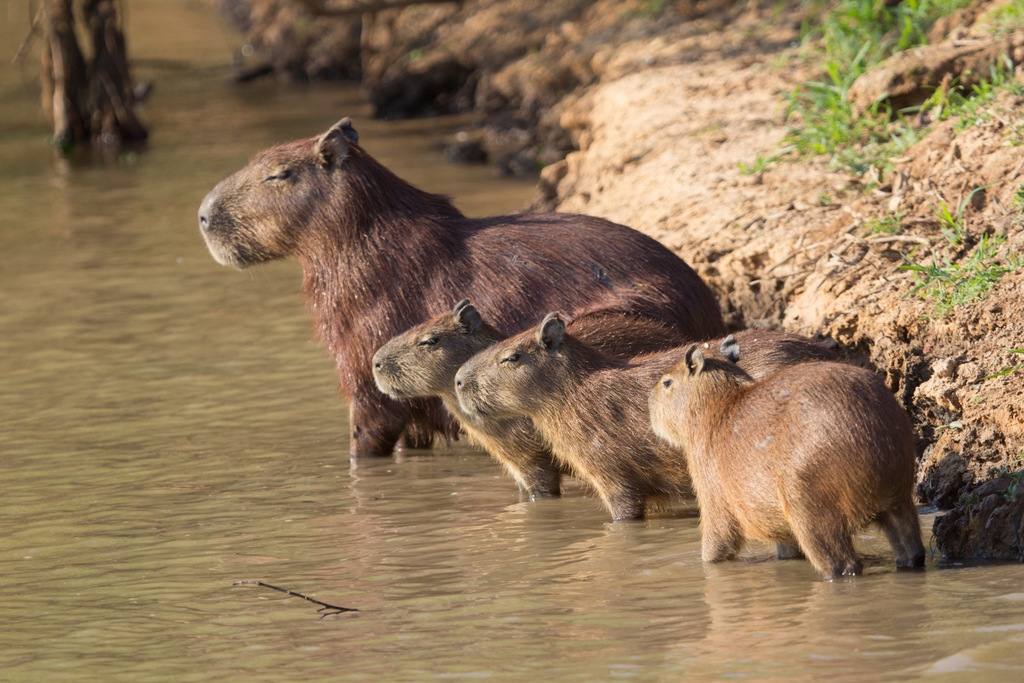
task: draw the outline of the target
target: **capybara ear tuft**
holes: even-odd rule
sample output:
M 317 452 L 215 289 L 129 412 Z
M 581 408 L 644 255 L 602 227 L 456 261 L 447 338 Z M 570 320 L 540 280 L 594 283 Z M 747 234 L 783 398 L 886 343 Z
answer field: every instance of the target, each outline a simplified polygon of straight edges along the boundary
M 473 334 L 479 329 L 482 323 L 481 317 L 478 311 L 467 299 L 462 301 L 456 306 L 455 313 L 457 320 L 465 330 L 467 334 Z
M 338 128 L 351 143 L 359 143 L 359 138 L 358 133 L 355 129 L 352 120 L 348 117 L 343 117 L 334 127 Z
M 338 165 L 349 155 L 349 143 L 358 143 L 358 134 L 353 127 L 351 119 L 347 117 L 342 119 L 320 136 L 316 144 L 316 151 L 322 164 L 326 167 Z
M 564 337 L 564 324 L 560 317 L 558 312 L 550 312 L 544 319 L 541 325 L 538 335 L 538 342 L 544 346 L 547 350 L 555 350 L 560 347 Z
M 729 334 L 722 342 L 720 346 L 720 352 L 730 361 L 734 363 L 738 363 L 740 356 L 740 348 L 738 342 L 733 335 Z
M 689 375 L 695 376 L 702 372 L 704 365 L 704 357 L 697 344 L 692 344 L 684 353 L 684 366 Z

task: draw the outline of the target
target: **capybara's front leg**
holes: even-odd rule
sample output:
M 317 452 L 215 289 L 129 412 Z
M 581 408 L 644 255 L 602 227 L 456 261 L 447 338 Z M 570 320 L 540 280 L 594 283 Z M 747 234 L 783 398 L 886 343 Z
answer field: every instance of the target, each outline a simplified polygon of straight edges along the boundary
M 389 399 L 369 402 L 354 395 L 351 400 L 349 415 L 350 435 L 350 457 L 354 458 L 387 456 L 391 455 L 398 440 L 402 434 L 408 418 L 398 403 Z
M 410 419 L 406 423 L 402 434 L 396 444 L 396 449 L 400 450 L 405 449 L 428 449 L 433 445 L 434 439 L 435 428 L 431 425 L 418 420 Z
M 615 521 L 630 519 L 643 519 L 646 511 L 646 498 L 637 491 L 630 487 L 621 485 L 615 486 L 607 486 L 607 483 L 603 482 L 603 490 L 599 492 Z
M 718 562 L 734 558 L 743 543 L 743 535 L 736 520 L 726 506 L 720 503 L 715 497 L 698 497 L 698 503 L 700 507 L 701 549 L 701 554 L 703 562 Z
M 702 529 L 701 548 L 701 557 L 703 562 L 719 562 L 734 558 L 741 543 L 737 541 L 736 536 L 725 526 L 718 524 L 707 524 L 702 517 L 701 524 Z
M 898 568 L 923 568 L 925 563 L 925 549 L 922 542 L 920 532 L 920 523 L 912 500 L 907 499 L 894 504 L 892 508 L 879 516 L 878 522 L 886 534 L 895 555 L 896 563 Z
M 842 521 L 821 516 L 817 518 L 808 514 L 794 516 L 790 521 L 792 527 L 808 559 L 824 576 L 828 580 L 833 580 L 842 576 L 856 576 L 862 573 L 862 564 L 855 551 L 850 530 Z
M 545 460 L 539 458 L 528 463 L 522 464 L 517 467 L 510 465 L 506 469 L 515 470 L 513 474 L 522 490 L 532 498 L 541 497 L 556 497 L 560 495 L 560 487 L 561 471 L 557 464 L 549 458 Z
M 777 553 L 777 559 L 781 560 L 798 559 L 804 559 L 805 556 L 798 543 L 794 541 L 790 543 L 776 543 Z

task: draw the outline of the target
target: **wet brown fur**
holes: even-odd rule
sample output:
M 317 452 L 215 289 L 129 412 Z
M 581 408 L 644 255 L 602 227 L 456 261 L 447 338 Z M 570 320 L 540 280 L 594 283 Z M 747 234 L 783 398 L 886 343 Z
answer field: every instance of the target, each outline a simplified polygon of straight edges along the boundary
M 715 297 L 690 267 L 664 246 L 637 231 L 598 218 L 566 214 L 515 215 L 489 218 L 465 218 L 446 197 L 426 193 L 404 182 L 369 156 L 358 144 L 350 122 L 343 120 L 319 137 L 276 146 L 258 154 L 249 165 L 220 182 L 204 199 L 199 215 L 202 233 L 216 261 L 239 268 L 290 255 L 296 256 L 303 266 L 305 294 L 314 314 L 316 334 L 335 358 L 342 387 L 350 399 L 351 454 L 358 455 L 389 454 L 404 429 L 420 446 L 449 428 L 437 399 L 398 402 L 380 393 L 373 384 L 370 360 L 374 352 L 393 336 L 448 309 L 451 292 L 462 292 L 488 313 L 495 328 L 508 335 L 535 323 L 537 312 L 558 308 L 570 314 L 585 310 L 607 309 L 665 322 L 690 339 L 703 339 L 722 332 L 722 321 Z
M 438 397 L 448 412 L 455 417 L 471 440 L 491 454 L 502 465 L 523 491 L 533 496 L 556 496 L 560 494 L 560 479 L 563 469 L 552 459 L 551 452 L 528 418 L 520 416 L 490 419 L 481 419 L 462 410 L 455 390 L 455 375 L 459 368 L 475 354 L 503 340 L 505 336 L 484 321 L 474 306 L 467 301 L 461 301 L 452 312 L 440 315 L 393 338 L 373 355 L 373 372 L 378 389 L 396 399 Z M 596 312 L 582 315 L 566 324 L 570 332 L 611 356 L 626 358 L 645 352 L 676 347 L 683 341 L 676 329 L 657 322 L 615 313 Z
M 497 344 L 473 357 L 455 376 L 462 411 L 485 421 L 525 413 L 551 448 L 553 457 L 589 484 L 601 498 L 615 519 L 643 517 L 648 508 L 666 497 L 691 494 L 685 458 L 681 450 L 657 438 L 650 427 L 647 398 L 653 385 L 681 355 L 681 348 L 622 360 L 612 358 L 565 330 L 552 313 L 543 324 Z M 806 338 L 777 332 L 752 330 L 737 334 L 752 348 L 744 363 L 758 377 L 779 367 L 813 358 L 835 358 L 830 350 Z
M 853 547 L 852 535 L 874 521 L 885 531 L 900 567 L 923 567 L 924 553 L 913 495 L 915 452 L 911 425 L 905 413 L 879 378 L 863 369 L 837 363 L 813 362 L 785 368 L 757 382 L 742 367 L 745 345 L 740 341 L 739 365 L 692 346 L 656 385 L 650 397 L 652 426 L 668 442 L 684 449 L 701 512 L 703 560 L 711 562 L 732 558 L 747 537 L 800 547 L 816 568 L 828 578 L 859 574 L 863 566 Z

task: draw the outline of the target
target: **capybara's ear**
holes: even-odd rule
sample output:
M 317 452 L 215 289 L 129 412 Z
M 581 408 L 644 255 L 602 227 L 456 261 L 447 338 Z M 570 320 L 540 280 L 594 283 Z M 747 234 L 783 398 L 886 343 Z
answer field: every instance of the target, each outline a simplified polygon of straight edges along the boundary
M 358 135 L 353 127 L 351 119 L 347 117 L 342 119 L 320 136 L 316 144 L 316 152 L 323 166 L 337 165 L 348 156 L 349 144 L 358 142 Z
M 692 376 L 696 376 L 702 372 L 704 365 L 704 358 L 702 353 L 696 344 L 691 344 L 684 353 L 684 366 L 688 374 Z
M 479 329 L 482 323 L 481 317 L 478 311 L 467 299 L 462 301 L 456 306 L 455 313 L 456 318 L 467 334 L 473 334 Z
M 722 342 L 720 348 L 720 353 L 733 363 L 738 363 L 740 356 L 740 349 L 739 344 L 733 335 L 729 334 Z
M 538 335 L 538 342 L 549 350 L 555 350 L 561 345 L 564 335 L 564 324 L 557 312 L 552 312 L 545 317 L 540 327 Z

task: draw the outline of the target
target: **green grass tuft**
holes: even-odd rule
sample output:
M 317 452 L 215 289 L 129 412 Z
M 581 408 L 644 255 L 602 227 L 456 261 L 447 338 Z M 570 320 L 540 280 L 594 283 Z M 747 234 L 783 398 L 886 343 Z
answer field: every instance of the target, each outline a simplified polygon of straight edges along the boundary
M 953 263 L 944 255 L 933 254 L 930 265 L 913 260 L 912 254 L 903 256 L 908 263 L 899 268 L 917 273 L 918 283 L 909 293 L 931 302 L 939 317 L 945 316 L 961 305 L 984 297 L 1003 275 L 1020 267 L 1024 262 L 1018 255 L 1011 251 L 1000 257 L 1000 247 L 1006 242 L 1004 237 L 983 235 L 975 250 L 960 263 Z
M 884 0 L 840 0 L 836 5 L 821 13 L 812 12 L 804 28 L 804 41 L 820 40 L 824 70 L 820 79 L 803 84 L 788 96 L 787 117 L 797 120 L 787 136 L 787 143 L 802 155 L 828 155 L 832 164 L 863 174 L 871 165 L 884 165 L 885 160 L 897 156 L 920 138 L 904 118 L 892 122 L 892 111 L 879 104 L 863 114 L 855 114 L 848 100 L 849 89 L 858 77 L 893 53 L 927 43 L 926 32 L 936 19 L 968 4 L 969 0 L 905 0 L 890 7 Z
M 865 231 L 872 233 L 891 234 L 897 234 L 901 232 L 903 215 L 901 211 L 898 210 L 874 219 L 865 224 Z
M 987 78 L 982 79 L 968 90 L 954 83 L 947 88 L 938 88 L 929 99 L 921 105 L 921 109 L 930 113 L 934 120 L 957 118 L 956 129 L 961 131 L 993 119 L 993 115 L 987 109 L 1000 94 L 1007 92 L 1017 96 L 1024 95 L 1024 84 L 1014 78 L 1012 61 L 1007 60 L 991 68 Z
M 988 13 L 985 20 L 985 24 L 992 33 L 998 36 L 1006 35 L 1024 26 L 1024 0 L 1011 0 L 1011 2 Z

